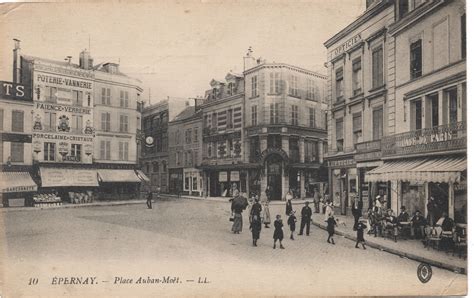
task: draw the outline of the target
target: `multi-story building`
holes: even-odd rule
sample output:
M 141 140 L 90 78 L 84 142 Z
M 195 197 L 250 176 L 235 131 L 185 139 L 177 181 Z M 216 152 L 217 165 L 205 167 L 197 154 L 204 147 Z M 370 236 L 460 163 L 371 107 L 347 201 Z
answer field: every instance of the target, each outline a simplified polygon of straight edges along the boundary
M 162 102 L 145 107 L 142 112 L 142 126 L 145 140 L 142 144 L 141 165 L 142 170 L 150 179 L 151 188 L 156 190 L 159 186 L 161 192 L 168 192 L 168 133 L 169 111 L 169 101 L 160 101 Z
M 37 186 L 30 175 L 33 173 L 32 164 L 32 129 L 33 103 L 31 93 L 31 89 L 22 84 L 10 82 L 0 81 L 0 201 L 4 207 L 11 206 L 24 206 L 29 203 L 32 193 L 37 190 Z M 20 50 L 18 46 L 14 51 Z M 15 81 L 18 81 L 15 75 L 14 76 Z
M 393 58 L 395 62 L 395 97 L 390 99 L 390 106 L 395 106 L 396 112 L 388 115 L 395 125 L 395 129 L 391 129 L 388 136 L 383 136 L 381 145 L 383 165 L 367 173 L 367 180 L 376 183 L 391 183 L 392 208 L 398 211 L 403 204 L 410 213 L 419 210 L 426 216 L 428 199 L 432 197 L 439 209 L 431 213 L 431 220 L 436 221 L 442 212 L 446 212 L 458 223 L 467 223 L 467 161 L 466 150 L 467 146 L 466 69 L 466 2 L 461 0 L 445 1 L 438 0 L 428 1 L 417 1 L 399 0 L 394 3 L 396 20 L 388 28 L 388 34 L 393 36 L 396 48 Z
M 188 104 L 183 111 L 176 116 L 168 125 L 169 155 L 169 192 L 173 194 L 184 194 L 202 196 L 203 192 L 202 172 L 199 168 L 201 164 L 202 160 L 202 111 L 196 102 L 194 106 Z
M 327 64 L 328 70 L 327 86 L 329 107 L 328 120 L 328 130 L 329 148 L 327 157 L 329 172 L 330 195 L 337 210 L 345 215 L 356 195 L 360 195 L 365 207 L 369 207 L 370 203 L 376 194 L 384 196 L 390 207 L 390 184 L 381 183 L 369 185 L 364 179 L 364 174 L 382 164 L 381 157 L 381 138 L 389 133 L 393 133 L 395 128 L 394 84 L 395 78 L 394 59 L 394 40 L 387 32 L 388 26 L 393 23 L 395 16 L 393 1 L 384 0 L 380 1 L 367 1 L 367 9 L 362 15 L 324 43 L 328 52 Z
M 241 192 L 247 192 L 248 187 L 247 185 L 249 164 L 244 164 L 243 151 L 243 116 L 244 82 L 242 75 L 230 72 L 226 75 L 224 83 L 214 79 L 210 82 L 211 88 L 205 92 L 204 101 L 202 105 L 203 117 L 203 157 L 202 167 L 204 174 L 204 188 L 206 196 L 231 196 L 231 190 L 233 183 Z
M 139 159 L 138 148 L 141 141 L 141 105 L 140 95 L 142 91 L 141 82 L 120 72 L 119 65 L 115 63 L 105 63 L 94 66 L 94 128 L 95 132 L 94 145 L 94 163 L 98 169 L 98 173 L 101 181 L 101 197 L 113 199 L 128 198 L 138 195 L 140 183 L 144 180 L 148 181 L 147 177 L 140 172 L 136 173 Z M 81 54 L 85 61 L 92 60 L 88 52 L 84 50 Z
M 294 66 L 281 63 L 270 63 L 260 62 L 254 66 L 244 71 L 245 90 L 244 113 L 244 162 L 250 165 L 258 165 L 258 170 L 249 170 L 248 184 L 250 192 L 263 194 L 268 187 L 270 195 L 270 200 L 282 200 L 286 192 L 291 189 L 298 197 L 313 196 L 315 191 L 321 191 L 327 177 L 323 162 L 323 156 L 327 142 L 326 133 L 326 105 L 324 84 L 327 77 L 318 73 Z

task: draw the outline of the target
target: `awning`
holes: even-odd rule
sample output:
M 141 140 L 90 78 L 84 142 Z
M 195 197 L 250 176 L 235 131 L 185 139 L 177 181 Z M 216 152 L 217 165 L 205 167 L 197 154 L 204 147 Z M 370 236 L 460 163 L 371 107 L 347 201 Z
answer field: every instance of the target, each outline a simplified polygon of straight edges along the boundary
M 108 169 L 101 169 L 97 170 L 98 175 L 101 182 L 128 182 L 139 183 L 142 181 L 137 175 L 134 170 Z
M 138 170 L 136 171 L 138 176 L 142 181 L 146 182 L 150 182 L 150 179 L 140 170 Z
M 467 161 L 466 157 L 439 157 L 437 158 L 428 158 L 405 160 L 386 162 L 381 166 L 366 173 L 365 179 L 367 182 L 394 181 L 398 180 L 402 181 L 421 182 L 436 182 L 441 183 L 456 182 L 460 182 L 461 178 L 461 172 L 467 169 Z
M 52 187 L 73 186 L 77 186 L 98 187 L 97 174 L 96 170 L 88 169 L 79 169 L 57 168 L 53 168 L 41 167 L 40 170 L 41 175 L 42 187 Z
M 37 190 L 37 185 L 33 180 L 28 172 L 0 172 L 0 192 L 3 193 L 26 192 L 33 192 Z

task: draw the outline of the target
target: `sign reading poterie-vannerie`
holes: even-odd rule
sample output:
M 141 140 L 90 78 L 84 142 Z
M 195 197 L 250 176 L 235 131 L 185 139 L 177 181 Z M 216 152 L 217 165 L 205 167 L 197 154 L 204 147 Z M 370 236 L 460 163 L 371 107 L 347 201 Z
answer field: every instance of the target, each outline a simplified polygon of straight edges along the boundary
M 64 85 L 64 86 L 80 88 L 87 89 L 92 89 L 92 82 L 90 82 L 79 80 L 68 78 L 50 75 L 42 74 L 37 74 L 36 78 L 36 82 L 39 83 L 44 83 L 58 85 Z

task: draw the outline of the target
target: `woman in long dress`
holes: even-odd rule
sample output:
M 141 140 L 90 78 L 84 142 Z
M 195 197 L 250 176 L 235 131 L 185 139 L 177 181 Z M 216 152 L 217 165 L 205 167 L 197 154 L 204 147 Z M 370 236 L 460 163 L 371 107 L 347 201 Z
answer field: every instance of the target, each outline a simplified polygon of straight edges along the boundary
M 263 217 L 263 222 L 265 226 L 265 228 L 269 228 L 269 226 L 268 226 L 271 222 L 271 218 L 269 209 L 269 205 L 268 201 L 266 201 L 264 202 Z

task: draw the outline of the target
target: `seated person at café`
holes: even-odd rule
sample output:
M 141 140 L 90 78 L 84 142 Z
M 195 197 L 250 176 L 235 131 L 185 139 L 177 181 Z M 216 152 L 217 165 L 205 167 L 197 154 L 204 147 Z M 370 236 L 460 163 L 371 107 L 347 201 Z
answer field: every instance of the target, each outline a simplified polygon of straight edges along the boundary
M 440 248 L 444 248 L 444 249 L 448 248 L 448 245 L 453 245 L 453 238 L 448 236 L 452 236 L 452 232 L 455 225 L 453 219 L 452 219 L 448 216 L 447 212 L 443 212 L 441 218 L 437 221 L 435 225 L 435 229 L 437 228 L 441 228 L 442 230 L 442 238 L 440 242 Z
M 393 231 L 395 236 L 398 234 L 397 223 L 397 219 L 394 215 L 393 217 L 393 210 L 389 209 L 387 211 L 387 215 L 384 217 L 385 227 L 386 230 Z
M 377 237 L 378 234 L 380 234 L 381 226 L 381 218 L 380 214 L 372 209 L 371 208 L 368 212 L 368 217 L 370 229 L 368 232 L 368 234 L 374 234 L 374 237 Z
M 427 223 L 425 218 L 421 215 L 421 211 L 417 210 L 411 220 L 411 236 L 416 238 L 417 239 L 423 238 L 424 236 L 423 230 Z

